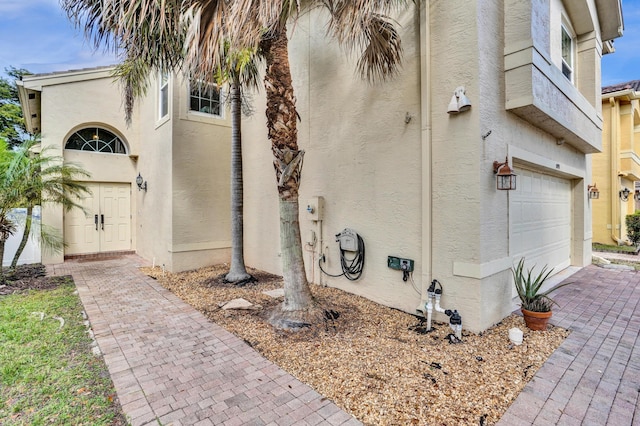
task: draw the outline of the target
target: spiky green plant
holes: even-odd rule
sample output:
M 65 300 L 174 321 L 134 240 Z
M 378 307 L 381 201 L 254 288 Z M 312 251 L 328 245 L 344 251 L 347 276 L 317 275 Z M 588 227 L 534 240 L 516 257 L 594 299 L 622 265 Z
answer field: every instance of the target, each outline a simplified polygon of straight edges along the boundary
M 571 282 L 562 283 L 552 287 L 546 291 L 541 292 L 541 288 L 553 271 L 553 268 L 549 269 L 546 264 L 537 274 L 534 273 L 535 265 L 527 270 L 524 269 L 525 259 L 521 258 L 517 266 L 511 268 L 515 286 L 523 309 L 535 312 L 550 312 L 553 304 L 557 304 L 554 300 L 549 297 L 550 293 L 571 283 Z

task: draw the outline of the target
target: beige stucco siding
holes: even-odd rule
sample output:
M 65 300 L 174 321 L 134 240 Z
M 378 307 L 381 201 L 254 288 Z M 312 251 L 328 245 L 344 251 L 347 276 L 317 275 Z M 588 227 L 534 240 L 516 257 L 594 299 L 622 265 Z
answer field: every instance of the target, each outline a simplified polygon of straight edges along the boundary
M 134 189 L 134 196 L 139 204 L 136 212 L 138 223 L 139 236 L 136 248 L 138 254 L 160 266 L 164 265 L 168 270 L 172 270 L 172 257 L 168 248 L 171 244 L 172 232 L 172 207 L 175 201 L 171 196 L 173 184 L 172 163 L 172 119 L 167 118 L 159 120 L 157 80 L 153 79 L 148 92 L 148 97 L 139 101 L 140 118 L 138 122 L 140 143 L 139 157 L 137 163 L 137 170 L 147 183 L 148 188 L 147 192 Z M 173 112 L 173 103 L 177 100 L 175 90 L 170 90 L 169 118 Z
M 509 192 L 496 191 L 492 165 L 495 160 L 521 164 L 535 171 L 557 176 L 570 181 L 573 216 L 571 220 L 571 264 L 581 266 L 590 261 L 590 218 L 582 212 L 587 208 L 585 179 L 591 172 L 585 155 L 567 144 L 558 143 L 558 138 L 506 110 L 503 84 L 519 85 L 519 80 L 505 80 L 504 51 L 505 12 L 497 2 L 430 2 L 427 39 L 429 63 L 419 61 L 418 12 L 413 8 L 401 18 L 406 62 L 400 77 L 383 86 L 370 88 L 353 77 L 353 64 L 343 59 L 341 51 L 323 37 L 322 20 L 314 17 L 299 23 L 289 48 L 300 115 L 300 145 L 306 152 L 300 200 L 303 241 L 309 240 L 309 230 L 320 231 L 303 211 L 309 197 L 322 194 L 326 201 L 322 249 L 328 260 L 324 268 L 339 273 L 338 248 L 332 235 L 349 226 L 362 235 L 367 245 L 367 265 L 362 279 L 354 283 L 322 277 L 324 283 L 351 291 L 413 313 L 418 295 L 384 264 L 387 254 L 416 259 L 417 288 L 437 278 L 445 288 L 442 305 L 460 310 L 469 328 L 483 329 L 505 316 L 511 309 L 512 284 L 509 270 L 515 259 L 510 243 Z M 272 272 L 279 272 L 276 201 L 271 158 L 260 115 L 246 121 L 252 140 L 261 141 L 245 155 L 252 171 L 247 176 L 247 188 L 257 181 L 262 184 L 246 193 L 253 212 L 259 199 L 264 207 L 246 216 L 249 233 L 267 232 L 255 246 L 248 242 L 248 261 Z M 447 106 L 457 86 L 464 86 L 473 106 L 469 112 L 456 115 L 447 114 Z M 425 69 L 429 69 L 427 94 L 431 110 L 424 111 L 416 88 L 425 83 L 418 78 Z M 428 113 L 428 155 L 423 154 L 417 118 Z M 317 245 L 305 253 L 309 276 L 318 282 Z M 545 26 L 532 25 L 534 35 L 542 35 L 548 53 L 551 22 L 547 11 Z M 568 89 L 588 117 L 597 114 L 576 88 Z M 566 100 L 564 91 L 546 94 L 549 105 Z M 558 113 L 557 122 L 571 121 L 566 115 L 577 114 L 578 110 Z M 424 241 L 430 246 L 431 258 L 424 264 Z M 600 142 L 590 139 L 591 127 L 584 136 L 592 147 Z M 415 118 L 406 125 L 401 120 L 407 112 Z M 430 217 L 421 212 L 423 205 L 430 206 Z M 559 71 L 544 78 L 565 78 Z M 266 244 L 272 247 L 267 253 L 259 249 Z M 430 193 L 417 189 L 430 186 Z M 430 164 L 423 164 L 422 158 L 430 158 Z
M 630 186 L 637 170 L 633 128 L 638 112 L 615 117 L 615 131 L 606 130 L 601 141 L 602 118 L 610 113 L 601 109 L 600 80 L 601 41 L 595 0 L 529 0 L 485 1 L 451 0 L 411 3 L 394 17 L 402 36 L 404 61 L 398 75 L 386 82 L 373 84 L 362 81 L 355 71 L 357 58 L 326 37 L 326 18 L 319 9 L 303 15 L 290 28 L 290 62 L 297 105 L 299 147 L 305 151 L 299 199 L 300 225 L 308 279 L 319 284 L 334 286 L 412 314 L 426 299 L 425 290 L 434 278 L 443 285 L 442 307 L 460 311 L 465 329 L 480 332 L 503 318 L 513 309 L 511 267 L 522 255 L 537 252 L 535 244 L 520 244 L 524 234 L 547 236 L 554 225 L 534 218 L 524 233 L 514 211 L 527 205 L 544 217 L 558 218 L 563 237 L 549 241 L 541 251 L 555 265 L 585 266 L 591 259 L 591 210 L 596 211 L 597 201 L 587 199 L 587 185 L 594 183 L 589 154 L 607 148 L 607 137 L 616 138 L 615 151 L 624 151 L 621 163 L 593 166 L 603 196 L 609 178 Z M 60 144 L 69 132 L 88 122 L 117 131 L 130 145 L 133 157 L 112 158 L 103 163 L 97 156 L 84 156 L 98 180 L 124 179 L 133 186 L 133 247 L 144 257 L 175 272 L 229 260 L 230 247 L 230 116 L 219 118 L 188 112 L 188 83 L 176 77 L 171 79 L 169 117 L 158 119 L 158 84 L 153 80 L 147 97 L 139 102 L 133 127 L 124 126 L 119 93 L 107 79 L 79 78 L 72 73 L 64 81 L 43 90 L 43 140 Z M 281 275 L 278 199 L 271 146 L 266 134 L 264 89 L 252 93 L 255 114 L 243 118 L 245 262 L 250 266 Z M 356 230 L 366 245 L 364 274 L 356 281 L 326 275 L 319 270 L 319 260 L 330 275 L 340 273 L 340 250 L 334 236 L 345 228 Z M 493 163 L 506 161 L 522 175 L 519 185 L 542 181 L 554 186 L 552 208 L 533 189 L 517 193 L 497 190 Z M 573 79 L 566 79 L 561 70 L 560 34 L 563 21 L 576 38 L 576 57 Z M 415 260 L 413 278 L 403 282 L 401 272 L 386 267 L 389 255 Z M 469 111 L 449 115 L 447 108 L 457 87 L 463 87 L 472 106 Z M 317 196 L 324 198 L 323 216 L 318 222 L 306 209 Z M 134 179 L 139 172 L 148 183 L 148 192 L 136 191 Z M 631 205 L 609 204 L 617 216 Z M 99 100 L 99 115 L 93 116 L 91 107 Z M 61 211 L 46 220 L 62 222 Z M 435 313 L 435 320 L 446 321 L 445 316 Z M 64 102 L 77 96 L 80 103 Z
M 186 91 L 181 89 L 179 119 L 174 123 L 173 144 L 173 182 L 172 197 L 175 201 L 173 207 L 173 242 L 171 248 L 174 260 L 173 270 L 192 269 L 203 264 L 220 263 L 228 261 L 231 243 L 230 226 L 230 153 L 231 135 L 228 111 L 220 118 L 191 113 L 187 113 Z
M 85 80 L 71 84 L 58 75 L 48 75 L 25 82 L 25 86 L 31 86 L 42 90 L 42 146 L 49 150 L 49 154 L 63 156 L 66 161 L 74 161 L 93 175 L 87 180 L 98 182 L 132 182 L 135 177 L 135 164 L 127 155 L 115 155 L 70 151 L 64 151 L 64 145 L 68 137 L 74 132 L 82 128 L 95 126 L 108 129 L 122 138 L 131 150 L 135 150 L 136 133 L 134 129 L 127 128 L 120 110 L 120 97 L 104 96 L 120 89 L 106 77 L 108 72 L 102 70 L 95 70 L 84 74 Z M 63 232 L 63 209 L 59 206 L 45 206 L 43 210 L 43 224 L 51 226 Z M 50 253 L 46 250 L 43 254 L 43 263 L 57 263 L 63 261 L 63 253 Z M 131 234 L 132 245 L 135 245 L 136 234 L 134 230 Z
M 309 279 L 341 288 L 376 300 L 383 304 L 414 312 L 421 296 L 410 283 L 402 281 L 402 273 L 387 268 L 387 255 L 406 257 L 416 261 L 415 286 L 421 287 L 421 219 L 422 183 L 420 126 L 419 33 L 413 8 L 397 18 L 401 24 L 405 59 L 400 75 L 387 84 L 369 85 L 356 75 L 354 57 L 346 60 L 344 52 L 324 37 L 326 20 L 317 13 L 307 15 L 297 22 L 290 45 L 290 56 L 297 107 L 301 119 L 298 125 L 300 148 L 305 150 L 300 197 L 300 221 L 304 245 L 313 230 L 318 240 L 314 248 L 306 244 L 304 256 Z M 264 129 L 264 99 L 256 99 L 255 105 L 260 111 L 243 123 L 246 165 L 245 184 L 245 229 L 250 236 L 245 244 L 247 263 L 274 272 L 280 272 L 277 193 L 270 148 Z M 334 235 L 348 227 L 354 229 L 364 240 L 366 248 L 366 266 L 362 278 L 356 282 L 321 275 L 318 269 L 318 257 L 322 249 L 327 261 L 322 268 L 333 274 L 341 273 L 339 251 Z M 306 211 L 307 202 L 314 196 L 323 196 L 325 200 L 325 214 L 322 224 L 311 221 Z M 411 118 L 408 124 L 404 121 L 408 113 Z

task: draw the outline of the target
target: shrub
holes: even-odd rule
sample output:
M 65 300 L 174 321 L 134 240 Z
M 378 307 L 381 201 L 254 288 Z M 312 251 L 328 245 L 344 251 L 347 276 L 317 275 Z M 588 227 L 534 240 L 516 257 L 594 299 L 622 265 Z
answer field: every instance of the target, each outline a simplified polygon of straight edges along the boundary
M 633 244 L 637 246 L 640 241 L 640 211 L 637 211 L 634 213 L 626 216 L 627 235 L 629 239 Z

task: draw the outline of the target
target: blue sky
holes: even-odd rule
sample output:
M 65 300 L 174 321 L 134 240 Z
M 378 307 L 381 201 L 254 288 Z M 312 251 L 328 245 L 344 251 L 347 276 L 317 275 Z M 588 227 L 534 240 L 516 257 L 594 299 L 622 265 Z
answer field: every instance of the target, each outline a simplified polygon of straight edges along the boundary
M 107 54 L 103 51 L 94 52 L 93 48 L 84 38 L 83 34 L 72 25 L 58 4 L 58 0 L 0 0 L 0 74 L 9 66 L 26 69 L 34 73 L 42 73 L 115 64 L 117 60 L 113 54 Z M 604 86 L 636 79 L 640 79 L 640 0 L 622 0 L 625 25 L 624 36 L 614 42 L 616 53 L 603 56 L 602 67 L 602 82 Z

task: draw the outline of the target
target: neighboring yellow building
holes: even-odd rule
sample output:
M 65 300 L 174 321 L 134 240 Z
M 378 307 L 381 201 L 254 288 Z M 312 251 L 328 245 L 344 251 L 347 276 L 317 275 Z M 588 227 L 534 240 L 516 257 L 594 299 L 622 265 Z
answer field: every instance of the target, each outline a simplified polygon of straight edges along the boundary
M 602 111 L 603 117 L 602 152 L 592 155 L 592 178 L 599 191 L 599 199 L 592 199 L 592 215 L 593 241 L 605 244 L 624 244 L 628 242 L 624 217 L 639 208 L 640 202 L 635 198 L 640 198 L 640 193 L 635 193 L 635 182 L 640 180 L 640 126 L 640 80 L 631 81 L 602 88 Z M 629 193 L 625 197 L 627 189 Z

